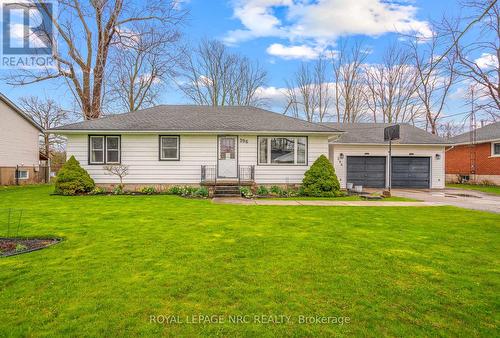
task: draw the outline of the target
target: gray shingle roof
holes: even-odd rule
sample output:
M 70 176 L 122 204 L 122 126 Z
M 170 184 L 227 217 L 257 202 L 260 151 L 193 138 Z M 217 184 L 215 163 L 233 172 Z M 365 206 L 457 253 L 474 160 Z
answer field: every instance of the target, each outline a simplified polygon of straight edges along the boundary
M 69 124 L 51 130 L 58 131 L 180 131 L 237 131 L 260 132 L 266 131 L 275 132 L 306 132 L 335 133 L 339 131 L 320 124 L 312 123 L 253 107 L 233 106 L 216 107 L 208 106 L 182 105 L 162 105 L 134 112 L 109 116 L 94 120 Z
M 333 143 L 366 144 L 387 144 L 384 140 L 384 128 L 388 126 L 395 125 L 390 123 L 323 123 L 324 125 L 341 130 L 346 131 Z M 421 129 L 408 124 L 400 124 L 400 139 L 393 142 L 396 144 L 444 144 L 448 143 L 445 139 L 429 133 Z
M 500 139 L 500 122 L 496 122 L 485 126 L 476 130 L 476 142 L 489 141 L 493 140 Z M 450 137 L 449 141 L 454 144 L 470 143 L 470 132 L 468 132 L 451 138 Z

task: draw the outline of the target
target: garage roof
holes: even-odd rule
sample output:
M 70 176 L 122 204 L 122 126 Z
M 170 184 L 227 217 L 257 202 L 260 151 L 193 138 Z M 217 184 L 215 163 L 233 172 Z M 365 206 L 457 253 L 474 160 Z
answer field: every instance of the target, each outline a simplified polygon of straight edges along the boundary
M 323 123 L 323 125 L 340 130 L 346 131 L 337 139 L 330 142 L 334 143 L 355 144 L 384 144 L 388 143 L 384 139 L 384 128 L 394 125 L 393 123 Z M 413 126 L 409 124 L 400 124 L 400 139 L 393 142 L 396 144 L 417 144 L 422 145 L 429 144 L 442 144 L 444 145 L 449 143 L 447 140 L 429 133 L 422 129 Z

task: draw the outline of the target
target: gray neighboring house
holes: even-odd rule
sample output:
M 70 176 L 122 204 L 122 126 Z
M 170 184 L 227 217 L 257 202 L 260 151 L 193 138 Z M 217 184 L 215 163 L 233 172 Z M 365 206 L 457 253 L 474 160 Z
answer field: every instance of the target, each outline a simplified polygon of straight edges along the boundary
M 129 175 L 123 180 L 127 185 L 138 186 L 152 185 L 211 184 L 215 182 L 272 185 L 301 184 L 305 172 L 320 155 L 326 155 L 334 165 L 343 188 L 349 180 L 367 187 L 387 187 L 387 147 L 383 140 L 383 128 L 387 125 L 377 124 L 324 124 L 312 123 L 253 107 L 221 107 L 182 105 L 163 105 L 135 112 L 105 117 L 97 120 L 80 122 L 51 130 L 68 138 L 67 156 L 73 155 L 100 185 L 116 184 L 120 181 L 106 172 L 103 166 L 123 164 L 129 166 Z M 395 162 L 393 183 L 400 187 L 444 188 L 444 141 L 421 130 L 410 126 L 402 125 L 403 139 L 394 146 Z
M 46 160 L 46 157 L 39 152 L 39 145 L 40 135 L 44 130 L 29 117 L 16 105 L 4 95 L 0 93 L 0 185 L 29 184 L 34 183 L 45 182 L 47 169 L 44 169 L 41 173 L 40 160 Z
M 322 123 L 326 126 L 344 131 L 339 137 L 330 139 L 329 148 L 329 157 L 334 166 L 342 187 L 346 187 L 347 182 L 366 187 L 383 188 L 388 186 L 389 178 L 388 142 L 384 141 L 384 128 L 395 124 L 383 123 Z M 400 140 L 393 141 L 392 156 L 392 188 L 445 188 L 445 148 L 447 141 L 426 131 L 408 124 L 400 124 Z

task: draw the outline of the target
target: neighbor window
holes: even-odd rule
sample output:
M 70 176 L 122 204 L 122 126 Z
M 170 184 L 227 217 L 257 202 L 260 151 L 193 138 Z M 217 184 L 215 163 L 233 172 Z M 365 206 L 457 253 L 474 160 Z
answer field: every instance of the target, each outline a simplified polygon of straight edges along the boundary
M 492 155 L 495 156 L 500 156 L 500 143 L 493 143 L 492 146 Z
M 29 178 L 29 174 L 27 170 L 18 170 L 17 173 L 17 178 L 20 179 L 27 179 Z
M 120 136 L 90 136 L 89 139 L 90 154 L 89 155 L 89 164 L 115 164 L 120 163 L 121 159 L 121 147 Z
M 179 136 L 160 136 L 160 160 L 179 160 L 179 146 L 180 140 Z
M 261 164 L 293 165 L 307 164 L 307 137 L 258 137 L 258 156 L 259 154 L 258 163 Z

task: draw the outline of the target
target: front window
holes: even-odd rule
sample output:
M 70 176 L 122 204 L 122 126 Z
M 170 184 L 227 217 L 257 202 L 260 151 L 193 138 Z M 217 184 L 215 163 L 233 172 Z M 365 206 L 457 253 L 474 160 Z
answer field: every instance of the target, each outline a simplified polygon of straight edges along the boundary
M 260 164 L 291 165 L 296 165 L 307 164 L 307 137 L 259 137 L 258 144 L 259 147 L 258 152 L 259 157 L 257 162 Z
M 120 140 L 118 136 L 107 136 L 106 139 L 106 163 L 119 163 L 120 161 Z
M 103 136 L 91 136 L 90 139 L 90 163 L 95 164 L 104 164 L 104 143 L 105 137 Z
M 493 155 L 496 156 L 500 156 L 500 143 L 493 143 Z
M 121 159 L 121 147 L 120 136 L 90 136 L 89 141 L 90 152 L 89 157 L 89 164 L 115 164 L 120 163 Z
M 160 160 L 179 160 L 179 136 L 160 136 Z

